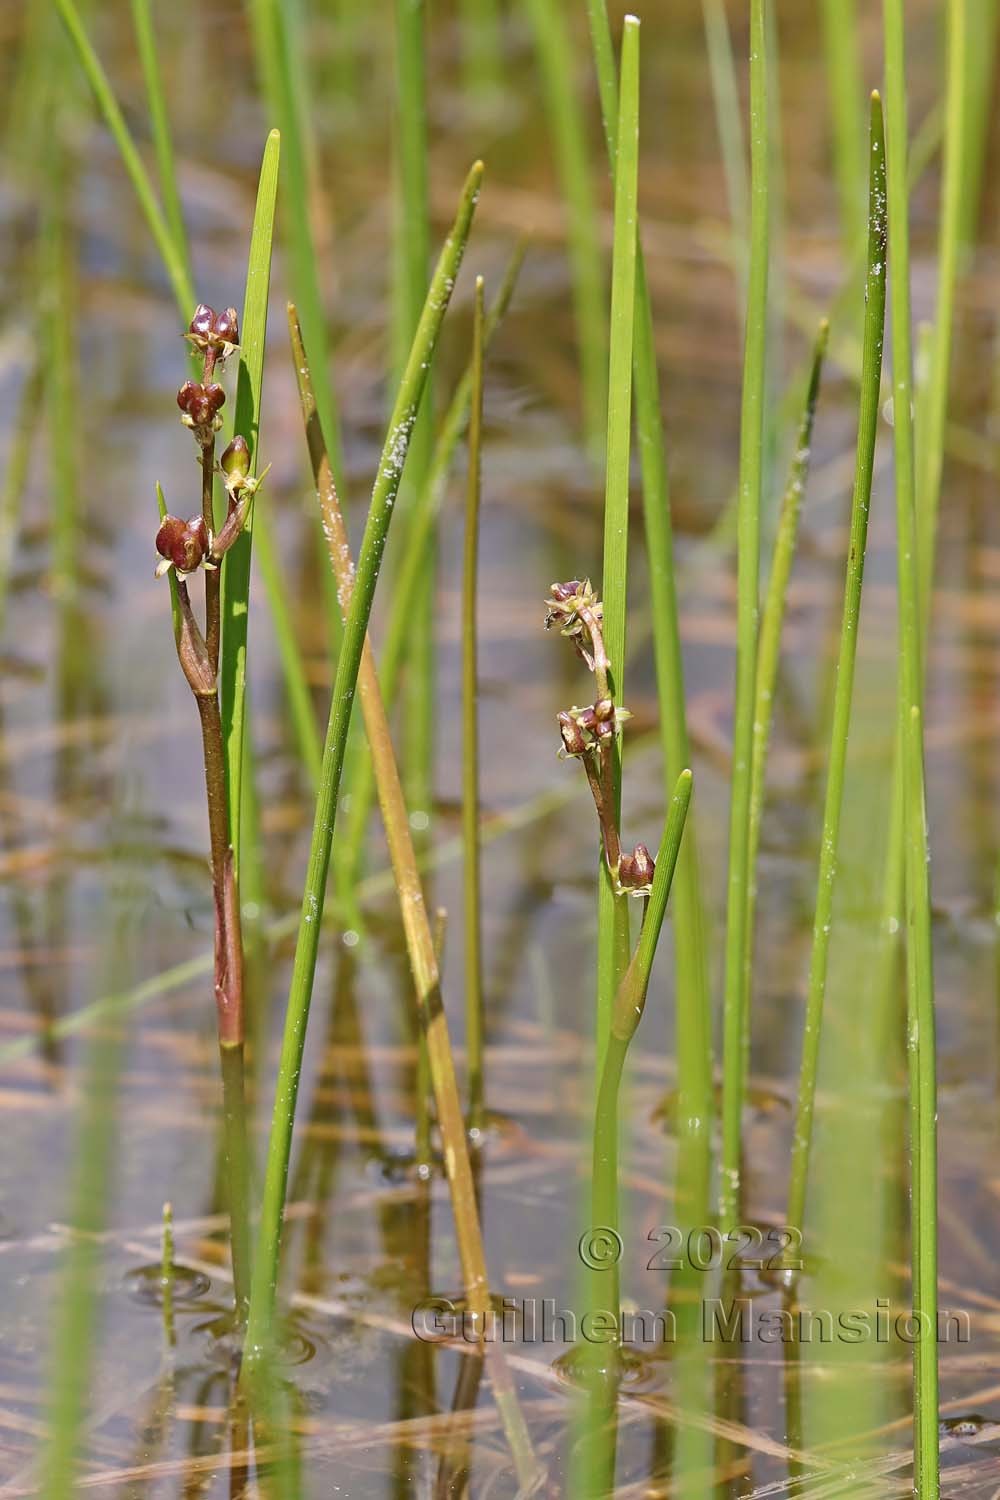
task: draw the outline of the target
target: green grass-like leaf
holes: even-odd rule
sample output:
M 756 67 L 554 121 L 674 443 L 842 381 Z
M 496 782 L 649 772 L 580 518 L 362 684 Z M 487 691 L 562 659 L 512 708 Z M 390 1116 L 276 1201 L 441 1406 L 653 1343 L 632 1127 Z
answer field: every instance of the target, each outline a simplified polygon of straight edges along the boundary
M 721 1228 L 725 1232 L 738 1220 L 742 1137 L 744 1031 L 746 1026 L 746 892 L 749 881 L 749 836 L 754 704 L 756 687 L 760 539 L 768 309 L 770 189 L 767 26 L 766 0 L 752 0 L 750 29 L 751 153 L 751 230 L 741 424 L 737 525 L 738 573 L 736 676 L 731 787 L 723 1041 L 722 1150 L 720 1193 Z
M 896 494 L 900 673 L 899 708 L 907 961 L 906 968 L 910 1086 L 911 1222 L 912 1292 L 914 1313 L 930 1329 L 914 1344 L 914 1401 L 915 1493 L 923 1500 L 938 1500 L 939 1484 L 937 1313 L 937 1130 L 935 1018 L 922 726 L 922 622 L 915 493 L 907 153 L 908 145 L 905 57 L 905 26 L 902 0 L 884 0 L 889 246 L 892 328 L 894 435 Z
M 665 795 L 671 795 L 676 775 L 691 762 L 685 696 L 685 672 L 681 642 L 667 463 L 661 413 L 662 407 L 652 310 L 640 237 L 637 251 L 634 380 L 636 434 L 642 477 L 643 511 L 652 604 L 654 648 L 659 703 Z M 682 848 L 674 896 L 677 1005 L 676 1037 L 681 1126 L 688 1149 L 682 1155 L 691 1175 L 685 1189 L 692 1197 L 692 1215 L 697 1218 L 696 1202 L 703 1202 L 707 1214 L 710 1127 L 714 1108 L 711 1069 L 710 1008 L 705 946 L 705 923 L 695 829 L 691 818 Z M 618 90 L 610 28 L 604 0 L 589 0 L 588 14 L 611 170 L 617 158 Z
M 74 0 L 56 0 L 59 11 L 106 123 L 114 138 L 152 234 L 179 307 L 190 310 L 183 315 L 188 318 L 195 305 L 195 292 L 187 269 L 185 255 L 176 243 L 111 85 L 87 34 Z
M 263 154 L 250 245 L 244 301 L 240 330 L 241 342 L 233 430 L 246 438 L 250 449 L 252 473 L 257 473 L 261 398 L 275 208 L 280 152 L 280 134 L 272 129 Z M 239 868 L 241 791 L 246 710 L 246 665 L 251 555 L 254 518 L 252 507 L 241 535 L 227 556 L 222 577 L 222 639 L 220 661 L 220 699 L 226 758 L 231 840 L 238 872 Z
M 280 1239 L 297 1094 L 310 1007 L 344 753 L 363 646 L 380 567 L 409 444 L 437 340 L 466 245 L 482 177 L 482 165 L 477 163 L 468 176 L 453 229 L 440 255 L 392 413 L 375 480 L 332 695 L 286 1019 L 270 1138 L 262 1214 L 247 1333 L 246 1367 L 251 1370 L 271 1344 L 277 1282 Z
M 608 391 L 608 414 L 602 588 L 604 640 L 610 664 L 610 676 L 616 703 L 622 705 L 627 609 L 628 537 L 638 206 L 639 76 L 639 21 L 627 15 L 622 38 L 614 174 L 615 192 Z M 600 867 L 598 898 L 598 958 L 596 1052 L 598 1068 L 602 1068 L 614 997 L 629 959 L 628 896 L 616 894 L 612 877 L 604 860 Z M 621 812 L 621 740 L 616 749 L 615 799 Z
M 607 298 L 604 286 L 605 271 L 599 219 L 590 167 L 586 124 L 567 59 L 572 57 L 572 39 L 565 10 L 559 0 L 527 0 L 526 12 L 533 34 L 545 105 L 567 217 L 567 239 L 580 365 L 584 433 L 590 455 L 598 462 L 603 454 L 606 435 L 607 391 Z
M 804 1228 L 808 1168 L 831 935 L 840 828 L 849 735 L 876 435 L 878 428 L 886 297 L 885 142 L 881 103 L 877 95 L 872 98 L 871 117 L 868 261 L 865 302 L 864 347 L 855 473 L 843 607 L 821 841 L 798 1100 L 794 1131 L 787 1223 Z

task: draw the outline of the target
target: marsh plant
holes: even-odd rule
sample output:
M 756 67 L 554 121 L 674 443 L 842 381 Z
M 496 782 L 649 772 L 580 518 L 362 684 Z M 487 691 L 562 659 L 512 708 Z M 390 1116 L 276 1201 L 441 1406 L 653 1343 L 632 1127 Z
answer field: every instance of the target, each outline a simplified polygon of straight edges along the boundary
M 165 512 L 156 535 L 157 575 L 169 574 L 174 611 L 177 658 L 196 703 L 200 721 L 208 820 L 215 928 L 214 947 L 214 989 L 221 1063 L 235 1303 L 238 1321 L 244 1321 L 250 1297 L 250 1172 L 246 1122 L 244 956 L 236 872 L 229 820 L 230 796 L 219 692 L 222 625 L 222 571 L 228 553 L 242 534 L 261 479 L 251 476 L 249 441 L 237 432 L 216 461 L 217 437 L 223 425 L 224 387 L 216 378 L 239 346 L 238 317 L 232 306 L 219 313 L 202 302 L 194 311 L 185 336 L 202 361 L 201 380 L 184 379 L 176 398 L 183 426 L 192 434 L 200 472 L 200 509 L 187 520 Z M 203 580 L 204 624 L 198 622 L 188 586 L 194 576 Z M 227 498 L 224 520 L 216 530 L 214 499 L 217 477 Z
M 490 1166 L 487 1042 L 493 1022 L 483 945 L 479 603 L 489 344 L 510 305 L 524 248 L 515 251 L 487 311 L 483 277 L 475 277 L 471 348 L 442 415 L 441 333 L 468 247 L 484 166 L 475 161 L 464 180 L 448 233 L 432 266 L 426 11 L 420 0 L 398 0 L 394 13 L 388 418 L 371 452 L 370 491 L 359 547 L 351 550 L 342 420 L 314 237 L 318 149 L 296 68 L 309 62 L 303 7 L 256 0 L 248 8 L 263 97 L 277 128 L 266 138 L 240 314 L 195 302 L 192 260 L 148 0 L 132 6 L 156 169 L 147 165 L 74 0 L 57 8 L 102 116 L 119 152 L 184 325 L 191 364 L 175 401 L 198 467 L 189 499 L 176 474 L 160 490 L 155 549 L 169 588 L 176 655 L 195 702 L 207 811 L 214 933 L 212 972 L 220 1062 L 240 1420 L 235 1451 L 249 1448 L 246 1405 L 255 1408 L 264 1454 L 275 1431 L 273 1375 L 281 1360 L 281 1278 L 290 1168 L 330 876 L 345 925 L 362 941 L 367 832 L 377 802 L 407 960 L 402 1029 L 414 1063 L 412 1179 L 404 1184 L 427 1212 L 439 1166 L 445 1180 L 461 1291 L 479 1341 L 459 1380 L 452 1417 L 467 1418 L 448 1465 L 442 1461 L 436 1493 L 466 1491 L 474 1409 L 485 1372 L 524 1496 L 546 1484 L 510 1366 L 481 1332 L 493 1295 L 476 1168 Z M 731 223 L 725 253 L 744 320 L 738 459 L 731 502 L 711 539 L 717 554 L 732 542 L 736 572 L 733 688 L 723 938 L 717 1007 L 711 993 L 708 932 L 713 904 L 700 862 L 656 321 L 640 227 L 640 19 L 625 16 L 618 48 L 603 0 L 586 1 L 612 206 L 610 274 L 589 156 L 591 121 L 571 81 L 572 20 L 556 0 L 521 0 L 567 208 L 571 303 L 579 358 L 582 447 L 592 488 L 603 489 L 600 573 L 552 584 L 544 624 L 568 641 L 581 665 L 581 702 L 558 710 L 559 754 L 577 764 L 595 813 L 594 1084 L 586 1181 L 588 1222 L 621 1243 L 619 1134 L 627 1059 L 643 1016 L 672 892 L 677 1211 L 719 1238 L 737 1230 L 747 1209 L 748 1097 L 757 982 L 757 887 L 782 640 L 825 357 L 833 348 L 858 387 L 842 607 L 820 780 L 824 788 L 790 1160 L 776 1173 L 794 1230 L 816 1239 L 815 1114 L 827 1012 L 876 451 L 885 416 L 893 427 L 899 661 L 878 961 L 873 965 L 877 1043 L 906 1033 L 910 1118 L 893 1145 L 909 1153 L 910 1273 L 914 1313 L 934 1328 L 937 1296 L 937 1074 L 923 729 L 936 526 L 949 417 L 948 382 L 962 235 L 969 232 L 974 184 L 973 124 L 987 118 L 988 80 L 972 67 L 968 11 L 995 43 L 1000 5 L 945 0 L 949 50 L 945 108 L 933 118 L 925 160 L 944 136 L 937 322 L 925 341 L 930 373 L 915 391 L 912 373 L 909 221 L 916 149 L 910 147 L 903 0 L 884 0 L 885 121 L 879 92 L 869 102 L 866 139 L 854 3 L 823 5 L 845 282 L 828 319 L 810 308 L 805 337 L 815 340 L 785 399 L 776 399 L 775 321 L 783 311 L 775 228 L 779 224 L 777 38 L 774 0 L 748 0 L 748 131 L 739 116 L 740 81 L 725 4 L 703 0 L 714 106 Z M 326 730 L 261 488 L 263 377 L 279 160 L 284 152 L 289 336 L 315 503 L 308 551 L 328 658 Z M 440 668 L 434 636 L 438 530 L 450 473 L 467 432 L 461 581 L 461 838 L 465 1055 L 455 1057 L 442 993 L 442 917 L 434 929 L 428 867 L 441 855 L 434 808 L 434 742 Z M 247 704 L 251 561 L 256 558 L 311 824 L 298 912 L 285 913 L 264 934 L 257 898 L 263 885 L 254 724 Z M 640 489 L 656 692 L 659 804 L 667 808 L 656 852 L 624 836 L 635 619 L 632 497 Z M 255 1183 L 247 1111 L 247 985 L 250 949 L 294 938 L 264 1172 Z M 602 1498 L 615 1492 L 618 1411 L 629 1354 L 619 1333 L 622 1289 L 617 1259 L 590 1269 L 587 1300 L 612 1318 L 592 1389 L 586 1441 L 574 1455 L 568 1494 Z M 707 1493 L 706 1431 L 719 1440 L 719 1466 L 739 1425 L 719 1375 L 718 1421 L 672 1429 L 649 1492 Z M 914 1490 L 937 1500 L 939 1463 L 937 1352 L 922 1336 L 913 1351 Z M 497 100 L 507 16 L 489 2 L 462 8 L 463 86 Z M 68 1493 L 84 1415 L 64 1373 L 52 1494 Z M 73 515 L 60 488 L 54 543 L 57 596 L 73 584 Z M 53 379 L 57 464 L 68 475 L 66 345 L 56 341 Z M 379 659 L 369 628 L 390 527 L 399 541 Z M 173 1227 L 165 1220 L 161 1279 L 172 1351 L 178 1322 Z M 697 1358 L 678 1366 L 677 1383 L 694 1409 L 708 1400 Z M 789 1360 L 787 1458 L 797 1486 L 804 1446 L 793 1435 L 795 1360 Z M 429 1450 L 439 1442 L 433 1373 L 430 1399 L 412 1425 Z M 824 1457 L 818 1471 L 838 1494 L 854 1483 L 852 1465 Z M 89 1280 L 67 1281 L 83 1313 L 65 1329 L 91 1328 Z M 338 87 L 360 100 L 358 72 L 338 57 Z M 891 308 L 892 370 L 882 370 L 887 305 Z M 16 469 L 27 472 L 31 430 L 18 443 Z M 784 420 L 793 439 L 783 496 Z M 785 1266 L 781 1294 L 794 1298 L 797 1276 Z M 254 1038 L 266 1074 L 267 1028 Z M 344 1316 L 344 1307 L 313 1298 L 311 1306 Z M 79 1388 L 86 1350 L 69 1365 Z

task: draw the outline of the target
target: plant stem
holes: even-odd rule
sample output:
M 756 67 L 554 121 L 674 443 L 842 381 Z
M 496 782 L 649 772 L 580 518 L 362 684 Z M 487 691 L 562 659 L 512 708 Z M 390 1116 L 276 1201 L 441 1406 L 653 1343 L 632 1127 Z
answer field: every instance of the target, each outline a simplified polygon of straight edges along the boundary
M 839 835 L 850 724 L 876 435 L 878 428 L 886 297 L 886 198 L 885 141 L 880 98 L 872 95 L 871 114 L 868 265 L 866 284 L 863 362 L 853 498 L 825 804 L 824 809 L 798 1100 L 794 1129 L 787 1223 L 801 1231 L 805 1222 L 807 1181 L 838 856 Z
M 639 111 L 639 20 L 626 15 L 621 48 L 617 142 L 614 174 L 615 194 L 608 392 L 608 423 L 602 588 L 604 640 L 611 669 L 611 695 L 621 707 L 626 639 L 629 483 L 632 415 L 632 383 L 636 280 Z M 614 872 L 602 860 L 598 896 L 598 960 L 596 1058 L 600 1078 L 614 997 L 629 960 L 628 897 L 616 893 Z M 619 825 L 621 802 L 621 735 L 615 737 L 612 792 L 614 825 Z
M 471 1164 L 445 1013 L 441 1005 L 438 952 L 423 893 L 406 804 L 370 641 L 366 634 L 358 671 L 358 688 L 369 752 L 372 760 L 414 984 L 418 1029 L 425 1035 L 428 1067 L 436 1102 L 467 1298 L 479 1310 L 484 1309 L 488 1283 Z M 347 532 L 316 411 L 309 364 L 294 304 L 287 310 L 304 423 L 323 524 L 342 610 L 347 615 L 355 583 Z
M 686 714 L 684 661 L 681 644 L 668 477 L 651 304 L 640 237 L 637 250 L 634 379 L 637 442 L 642 476 L 643 509 L 653 615 L 654 648 L 660 716 L 665 796 L 671 795 L 676 775 L 692 761 Z M 705 915 L 702 901 L 696 832 L 691 818 L 681 850 L 674 901 L 677 914 L 675 926 L 676 1026 L 679 1096 L 679 1126 L 693 1178 L 707 1194 L 710 1165 L 710 1128 L 714 1110 L 708 981 L 705 942 Z M 588 0 L 588 13 L 609 161 L 613 171 L 617 155 L 618 92 L 609 22 L 604 0 Z
M 309 167 L 310 148 L 306 137 L 307 119 L 303 118 L 288 29 L 293 12 L 280 0 L 249 0 L 255 50 L 269 114 L 277 123 L 283 143 L 287 180 L 283 194 L 285 206 L 283 228 L 287 241 L 290 281 L 316 365 L 316 397 L 322 426 L 336 474 L 343 474 L 341 431 L 335 391 L 330 375 L 329 342 L 316 254 L 312 236 L 312 201 Z
M 756 689 L 761 500 L 766 369 L 769 215 L 768 81 L 765 0 L 752 0 L 750 27 L 751 157 L 751 230 L 739 467 L 737 644 L 731 792 L 725 968 L 720 1227 L 724 1233 L 739 1220 L 743 1090 L 743 1057 L 747 1002 L 746 983 L 747 900 L 755 693 Z
M 922 665 L 920 577 L 915 504 L 907 165 L 907 120 L 903 0 L 884 0 L 888 192 L 892 311 L 894 436 L 896 479 L 900 671 L 899 726 L 903 770 L 902 785 L 907 952 L 908 1049 L 910 1084 L 912 1287 L 914 1313 L 923 1327 L 914 1348 L 914 1488 L 921 1500 L 936 1500 L 939 1493 L 939 1438 L 937 1336 L 937 1209 L 936 1054 L 928 856 L 922 734 Z
M 616 993 L 594 1115 L 592 1174 L 591 1226 L 619 1232 L 618 1180 L 619 1176 L 618 1129 L 620 1085 L 627 1051 L 643 1014 L 650 976 L 673 879 L 691 797 L 693 775 L 686 769 L 679 777 L 667 813 L 651 889 L 635 952 Z M 617 1324 L 620 1310 L 620 1269 L 613 1257 L 611 1263 L 593 1272 L 593 1306 L 612 1312 Z M 615 1347 L 621 1342 L 616 1332 Z
M 813 426 L 830 324 L 824 319 L 817 336 L 796 447 L 781 507 L 768 585 L 759 630 L 750 803 L 749 864 L 750 877 L 747 890 L 746 994 L 751 999 L 757 893 L 757 867 L 766 782 L 766 770 L 774 710 L 774 701 L 789 580 L 796 549 L 800 514 L 809 470 Z M 744 1080 L 749 1076 L 749 1027 L 744 1032 Z
M 604 263 L 599 220 L 590 170 L 586 125 L 574 88 L 573 69 L 566 64 L 573 54 L 567 12 L 559 0 L 527 0 L 526 11 L 532 31 L 562 195 L 566 203 L 567 237 L 580 372 L 584 432 L 588 453 L 598 463 L 604 453 L 608 399 L 607 376 L 607 298 L 604 289 Z
M 241 862 L 241 825 L 243 753 L 247 730 L 246 704 L 250 577 L 255 505 L 251 506 L 241 533 L 226 555 L 222 581 L 222 636 L 220 670 L 220 700 L 227 767 L 230 831 L 237 881 Z M 281 142 L 277 131 L 270 131 L 263 153 L 248 258 L 246 285 L 240 331 L 241 340 L 234 423 L 235 431 L 247 440 L 251 457 L 251 476 L 257 475 L 264 357 L 276 194 Z
M 423 304 L 430 258 L 429 183 L 426 56 L 426 0 L 395 0 L 397 104 L 394 150 L 396 215 L 393 251 L 394 379 L 400 379 Z M 436 530 L 432 527 L 423 546 L 422 566 L 408 629 L 406 678 L 404 688 L 404 776 L 411 813 L 418 815 L 425 839 L 434 801 L 434 729 L 436 716 L 435 621 L 438 552 Z M 427 478 L 433 435 L 433 394 L 430 380 L 411 438 L 409 472 L 400 503 L 405 548 L 413 545 L 407 535 L 413 504 Z
M 86 34 L 75 0 L 56 0 L 63 21 L 78 54 L 82 66 L 115 141 L 152 233 L 180 308 L 193 308 L 194 296 L 182 254 L 175 243 L 165 216 L 157 200 L 150 181 L 103 67 Z
M 822 0 L 821 9 L 824 45 L 832 121 L 834 171 L 839 199 L 842 234 L 849 253 L 860 253 L 865 240 L 865 222 L 863 208 L 864 157 L 865 147 L 861 108 L 861 76 L 857 0 Z
M 740 108 L 739 91 L 728 20 L 724 0 L 701 0 L 716 123 L 721 151 L 733 243 L 736 252 L 738 288 L 744 299 L 746 294 L 747 264 L 745 250 L 749 243 L 749 187 L 746 164 L 746 152 Z
M 193 284 L 186 231 L 177 181 L 175 159 L 162 77 L 158 61 L 156 40 L 150 0 L 131 0 L 132 17 L 145 88 L 165 219 L 188 286 Z
M 252 1273 L 251 1219 L 252 1209 L 250 1154 L 245 1089 L 245 1045 L 243 1041 L 232 1042 L 220 1040 L 220 1056 L 223 1096 L 224 1143 L 228 1167 L 226 1183 L 231 1223 L 231 1249 L 237 1326 L 243 1327 L 249 1305 Z
M 916 508 L 920 595 L 924 637 L 929 629 L 937 520 L 943 471 L 949 388 L 962 231 L 967 214 L 967 121 L 965 94 L 969 83 L 966 0 L 948 0 L 946 8 L 948 26 L 946 113 L 937 269 L 937 301 L 924 430 L 917 429 Z
M 465 1000 L 468 1089 L 468 1126 L 476 1139 L 484 1124 L 484 1024 L 482 974 L 481 906 L 477 636 L 479 526 L 482 480 L 483 370 L 483 278 L 476 281 L 473 330 L 473 379 L 469 423 L 469 450 L 464 527 L 462 611 L 462 800 Z
M 185 659 L 186 629 L 190 628 L 191 610 L 186 581 L 178 580 L 177 593 L 185 628 L 178 643 L 178 655 L 194 695 L 201 722 L 215 917 L 214 976 L 223 1094 L 224 1140 L 228 1167 L 227 1180 L 231 1226 L 231 1247 L 237 1323 L 243 1322 L 248 1304 L 251 1280 L 250 1249 L 250 1175 L 244 1088 L 243 950 L 233 855 L 229 839 L 225 757 L 215 669 L 211 664 L 203 681 L 190 672 Z
M 394 407 L 376 477 L 334 684 L 289 998 L 270 1140 L 259 1243 L 247 1334 L 245 1367 L 251 1369 L 263 1360 L 272 1341 L 281 1231 L 295 1110 L 308 1019 L 347 732 L 372 601 L 407 449 L 435 346 L 467 240 L 482 175 L 482 164 L 476 163 L 467 180 L 455 224 L 439 259 Z
M 379 672 L 382 694 L 388 705 L 393 703 L 403 663 L 412 612 L 419 588 L 428 543 L 444 500 L 452 458 L 465 426 L 472 389 L 471 359 L 455 390 L 437 438 L 433 459 L 425 482 L 415 498 L 411 511 L 407 546 L 394 583 Z M 350 892 L 360 879 L 361 857 L 375 793 L 372 762 L 359 740 L 357 754 L 350 747 L 344 778 L 351 791 L 350 809 L 346 810 L 342 857 L 335 856 L 339 900 L 346 906 Z M 486 317 L 483 334 L 484 355 L 511 301 L 523 258 L 523 243 L 511 258 L 498 294 Z

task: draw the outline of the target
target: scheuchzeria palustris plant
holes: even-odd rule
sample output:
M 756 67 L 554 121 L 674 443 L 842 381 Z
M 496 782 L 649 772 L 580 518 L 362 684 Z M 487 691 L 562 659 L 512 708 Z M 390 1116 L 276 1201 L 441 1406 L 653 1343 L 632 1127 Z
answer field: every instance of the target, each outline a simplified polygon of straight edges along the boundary
M 231 1217 L 234 1284 L 238 1316 L 243 1314 L 249 1298 L 249 1187 L 244 1105 L 244 1058 L 243 951 L 234 860 L 231 841 L 225 752 L 219 696 L 219 660 L 221 640 L 221 564 L 242 531 L 261 479 L 251 477 L 249 444 L 244 436 L 236 433 L 216 464 L 216 437 L 221 428 L 225 391 L 214 375 L 239 345 L 237 314 L 231 307 L 220 313 L 200 303 L 184 336 L 203 357 L 202 380 L 185 380 L 176 394 L 182 423 L 191 431 L 198 451 L 201 476 L 201 510 L 186 521 L 169 513 L 162 517 L 155 544 L 160 557 L 157 576 L 173 572 L 178 615 L 175 640 L 179 663 L 196 701 L 201 722 L 215 916 L 214 985 L 222 1066 Z M 204 628 L 198 623 L 190 598 L 188 579 L 199 570 L 204 578 Z M 214 484 L 219 474 L 227 496 L 227 514 L 219 530 L 215 532 Z

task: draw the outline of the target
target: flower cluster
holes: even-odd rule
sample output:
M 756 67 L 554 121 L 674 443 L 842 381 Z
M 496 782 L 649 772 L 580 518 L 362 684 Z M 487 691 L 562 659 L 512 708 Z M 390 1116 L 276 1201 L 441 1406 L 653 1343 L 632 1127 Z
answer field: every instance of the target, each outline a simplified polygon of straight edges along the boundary
M 156 569 L 156 576 L 162 576 L 173 566 L 176 570 L 178 578 L 184 579 L 201 565 L 209 551 L 211 542 L 210 534 L 201 514 L 186 521 L 171 515 L 165 515 L 156 536 L 155 545 L 161 559 Z
M 595 677 L 596 694 L 594 704 L 562 711 L 557 716 L 561 739 L 560 755 L 580 760 L 585 770 L 598 817 L 606 863 L 618 892 L 642 895 L 649 893 L 655 867 L 646 845 L 639 843 L 631 854 L 622 852 L 615 788 L 615 743 L 630 715 L 627 710 L 615 703 L 603 633 L 603 607 L 589 580 L 572 580 L 552 585 L 546 604 L 545 628 L 558 627 L 562 635 L 571 640 L 577 653 Z
M 165 516 L 157 533 L 155 544 L 161 559 L 155 571 L 159 577 L 174 567 L 179 582 L 202 566 L 214 570 L 243 530 L 250 504 L 267 471 L 255 479 L 250 472 L 251 453 L 246 438 L 237 434 L 225 449 L 217 466 L 214 462 L 214 440 L 222 425 L 221 410 L 226 400 L 223 386 L 212 379 L 217 363 L 225 361 L 239 345 L 237 312 L 231 307 L 219 314 L 206 304 L 199 304 L 184 336 L 204 355 L 203 380 L 184 380 L 176 395 L 182 423 L 191 430 L 201 452 L 206 478 L 202 514 L 187 521 L 172 515 Z M 213 534 L 210 518 L 211 474 L 220 474 L 228 496 L 228 516 L 217 534 Z
M 219 313 L 206 304 L 202 303 L 197 307 L 184 337 L 198 350 L 205 355 L 206 374 L 210 379 L 217 361 L 225 361 L 239 345 L 239 331 L 236 308 L 230 307 Z
M 177 403 L 182 413 L 182 422 L 192 430 L 200 447 L 209 446 L 222 424 L 221 409 L 225 402 L 225 392 L 221 384 L 213 382 L 203 383 L 188 379 L 182 384 L 177 393 Z

